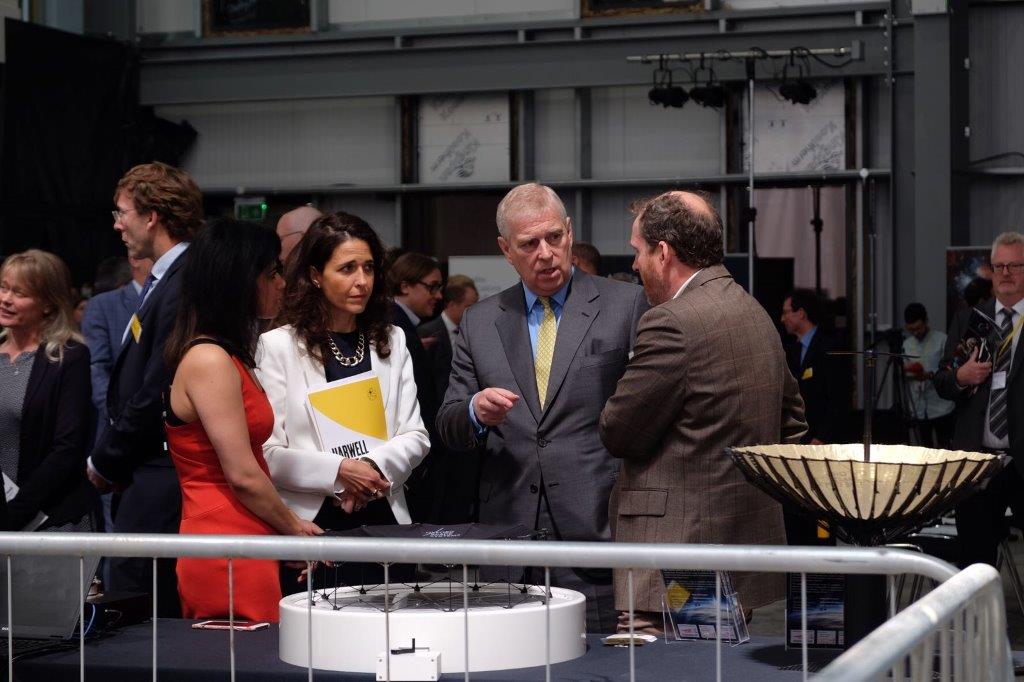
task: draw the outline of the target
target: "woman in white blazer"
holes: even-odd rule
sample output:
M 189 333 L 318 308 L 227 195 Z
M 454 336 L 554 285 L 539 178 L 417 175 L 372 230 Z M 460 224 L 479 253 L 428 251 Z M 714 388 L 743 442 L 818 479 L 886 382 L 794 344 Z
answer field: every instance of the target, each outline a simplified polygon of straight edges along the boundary
M 401 329 L 390 325 L 384 279 L 384 249 L 377 235 L 362 219 L 339 211 L 315 220 L 292 255 L 288 268 L 284 303 L 278 321 L 285 325 L 262 334 L 257 351 L 257 371 L 274 411 L 273 432 L 263 449 L 273 480 L 285 503 L 299 515 L 329 530 L 345 530 L 364 525 L 411 523 L 402 485 L 429 450 L 428 434 L 421 420 L 411 362 Z M 306 405 L 307 392 L 330 381 L 364 372 L 373 371 L 379 378 L 387 422 L 387 441 L 357 459 L 321 451 Z

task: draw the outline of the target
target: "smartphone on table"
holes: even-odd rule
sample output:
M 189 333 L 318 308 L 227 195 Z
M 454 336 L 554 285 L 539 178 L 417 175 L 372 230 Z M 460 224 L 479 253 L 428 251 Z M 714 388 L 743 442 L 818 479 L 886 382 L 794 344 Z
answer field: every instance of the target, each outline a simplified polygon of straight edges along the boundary
M 232 623 L 228 620 L 207 620 L 192 624 L 192 628 L 200 629 L 228 630 L 232 627 Z M 269 622 L 257 622 L 240 620 L 236 620 L 233 624 L 234 631 L 252 631 L 264 628 L 269 627 Z

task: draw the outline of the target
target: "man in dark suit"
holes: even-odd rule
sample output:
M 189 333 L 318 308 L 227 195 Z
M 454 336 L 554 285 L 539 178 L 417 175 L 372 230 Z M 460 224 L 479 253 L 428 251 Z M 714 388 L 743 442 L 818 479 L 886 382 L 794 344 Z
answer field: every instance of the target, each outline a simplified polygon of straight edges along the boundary
M 823 301 L 810 289 L 796 289 L 787 296 L 783 304 L 781 321 L 787 333 L 795 337 L 787 346 L 787 363 L 791 373 L 797 379 L 805 405 L 808 430 L 801 442 L 815 444 L 844 442 L 846 438 L 846 423 L 852 404 L 852 379 L 851 368 L 845 356 L 829 355 L 843 346 L 834 336 L 820 326 L 823 316 Z
M 440 300 L 443 281 L 437 262 L 429 256 L 420 253 L 408 252 L 396 258 L 388 269 L 388 284 L 393 301 L 391 307 L 392 323 L 403 330 L 412 362 L 421 416 L 433 443 L 436 439 L 434 424 L 440 398 L 436 393 L 426 352 L 437 341 L 433 339 L 423 341 L 416 330 L 422 319 L 432 317 Z M 413 522 L 435 522 L 437 506 L 434 493 L 435 486 L 434 455 L 432 450 L 419 465 L 407 481 L 406 496 Z
M 1021 366 L 1024 354 L 1019 341 L 1024 311 L 1024 235 L 1009 231 L 998 236 L 993 243 L 991 257 L 995 298 L 980 305 L 979 310 L 995 321 L 1000 328 L 998 335 L 1003 341 L 996 339 L 990 341 L 991 361 L 979 362 L 976 348 L 965 361 L 955 352 L 966 331 L 970 310 L 966 310 L 955 319 L 948 335 L 943 359 L 933 379 L 938 393 L 943 398 L 955 401 L 956 422 L 951 447 L 971 451 L 1006 452 L 1011 461 L 987 486 L 960 504 L 956 513 L 957 532 L 961 545 L 963 565 L 979 562 L 995 565 L 998 545 L 1006 531 L 1004 514 L 1009 505 L 1018 517 L 1024 512 L 1024 381 L 1021 377 Z
M 619 467 L 601 444 L 597 432 L 597 417 L 626 367 L 638 319 L 648 307 L 641 287 L 586 274 L 571 267 L 572 226 L 560 199 L 551 188 L 531 183 L 511 189 L 497 210 L 498 245 L 522 281 L 466 310 L 455 346 L 450 383 L 436 422 L 441 439 L 455 451 L 472 451 L 482 446 L 479 520 L 489 524 L 521 524 L 532 529 L 548 529 L 550 540 L 610 540 L 608 497 Z M 582 592 L 587 598 L 587 628 L 594 632 L 611 632 L 616 624 L 609 571 L 552 569 L 552 584 Z M 542 582 L 541 573 L 526 578 Z
M 114 532 L 176 533 L 180 522 L 180 487 L 165 443 L 162 396 L 170 378 L 163 358 L 165 342 L 176 320 L 181 288 L 180 275 L 185 262 L 189 241 L 203 224 L 202 196 L 194 180 L 185 172 L 159 162 L 134 167 L 119 181 L 115 194 L 114 229 L 119 232 L 132 258 L 150 258 L 155 262 L 139 296 L 139 305 L 123 333 L 123 342 L 111 372 L 107 396 L 108 423 L 94 448 L 86 469 L 90 480 L 102 493 L 113 489 L 123 491 L 114 521 Z M 110 562 L 111 589 L 148 593 L 152 585 L 152 561 L 146 558 L 114 559 Z M 161 560 L 158 572 L 159 616 L 173 616 L 180 613 L 173 560 Z
M 842 349 L 842 343 L 821 326 L 824 314 L 823 300 L 813 291 L 808 289 L 795 289 L 784 299 L 781 321 L 786 332 L 791 336 L 785 345 L 787 364 L 792 375 L 797 379 L 804 406 L 808 429 L 801 442 L 807 444 L 820 444 L 841 443 L 846 441 L 846 425 L 852 405 L 852 369 L 847 356 L 829 355 L 833 351 Z M 784 510 L 787 540 L 790 545 L 834 544 L 827 527 L 808 519 L 796 510 L 786 506 Z
M 479 470 L 479 457 L 477 453 L 454 453 L 436 439 L 431 444 L 434 471 L 433 480 L 433 515 L 437 523 L 450 524 L 470 522 L 474 516 Z M 422 340 L 430 345 L 426 350 L 426 359 L 433 381 L 436 397 L 443 397 L 447 390 L 451 369 L 454 341 L 459 333 L 459 325 L 466 309 L 480 300 L 473 279 L 467 276 L 456 274 L 449 276 L 444 290 L 443 301 L 444 309 L 438 317 L 419 326 L 418 331 Z
M 678 543 L 779 544 L 784 537 L 780 505 L 749 482 L 724 452 L 724 447 L 797 441 L 805 429 L 802 406 L 796 383 L 787 368 L 780 339 L 767 313 L 729 274 L 723 265 L 722 223 L 706 196 L 688 192 L 667 192 L 642 205 L 633 224 L 630 244 L 635 252 L 634 268 L 640 275 L 652 308 L 640 321 L 633 358 L 600 416 L 600 436 L 611 454 L 624 460 L 611 505 L 616 542 Z M 658 570 L 634 570 L 636 629 L 661 632 L 665 584 Z M 745 573 L 733 576 L 743 609 L 754 609 L 783 597 L 782 575 Z M 622 613 L 619 631 L 628 631 L 629 589 L 627 571 L 615 570 L 616 606 Z

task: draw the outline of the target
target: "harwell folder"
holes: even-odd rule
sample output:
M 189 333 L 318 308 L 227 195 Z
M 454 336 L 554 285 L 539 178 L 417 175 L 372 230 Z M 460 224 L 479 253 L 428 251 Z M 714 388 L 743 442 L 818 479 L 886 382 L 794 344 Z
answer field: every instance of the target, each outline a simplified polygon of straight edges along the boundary
M 349 458 L 364 456 L 371 450 L 387 441 L 387 422 L 379 380 L 374 372 L 367 372 L 328 383 L 307 393 L 307 406 L 322 449 Z

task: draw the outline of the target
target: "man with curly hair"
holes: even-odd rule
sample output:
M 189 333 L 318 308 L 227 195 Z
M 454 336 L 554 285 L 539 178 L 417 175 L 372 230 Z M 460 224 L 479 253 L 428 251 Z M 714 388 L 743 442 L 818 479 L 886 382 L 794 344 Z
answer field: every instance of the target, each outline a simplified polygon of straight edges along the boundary
M 114 531 L 120 533 L 177 533 L 181 504 L 179 483 L 165 444 L 162 396 L 170 378 L 164 359 L 164 346 L 176 317 L 181 289 L 180 277 L 189 242 L 203 224 L 202 196 L 196 183 L 186 172 L 157 161 L 132 167 L 119 181 L 114 196 L 113 225 L 133 258 L 152 258 L 154 265 L 140 293 L 138 307 L 124 332 L 122 343 L 111 371 L 107 396 L 108 421 L 98 438 L 86 469 L 90 480 L 100 492 L 116 491 L 122 493 L 114 515 Z M 110 589 L 148 593 L 152 585 L 152 561 L 144 558 L 117 558 L 110 560 Z M 179 610 L 173 560 L 161 560 L 158 569 L 158 616 L 174 617 Z

